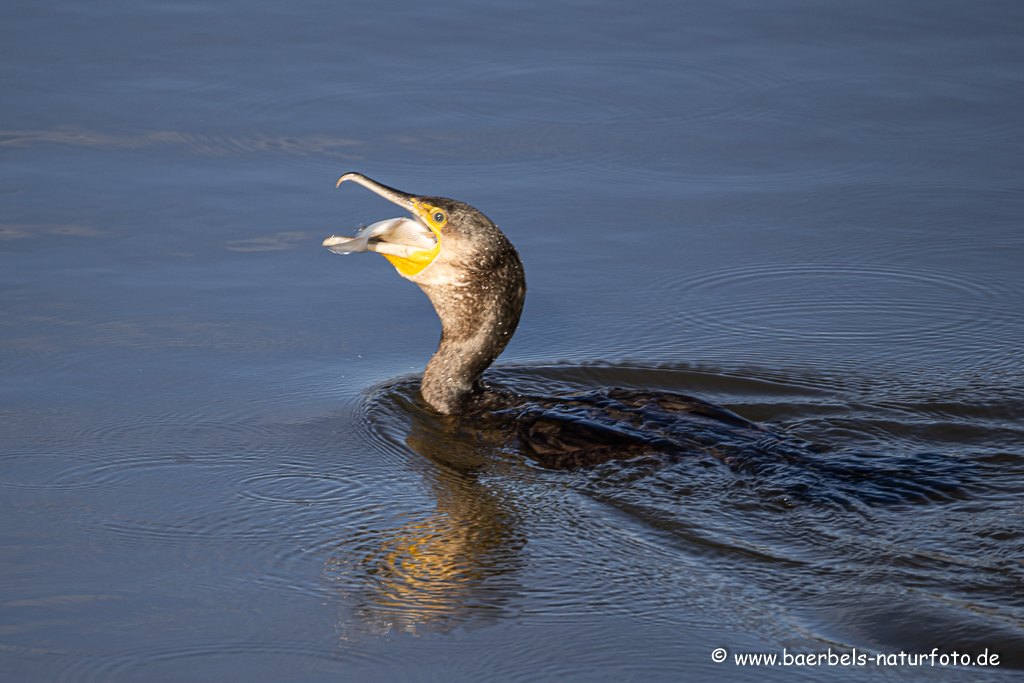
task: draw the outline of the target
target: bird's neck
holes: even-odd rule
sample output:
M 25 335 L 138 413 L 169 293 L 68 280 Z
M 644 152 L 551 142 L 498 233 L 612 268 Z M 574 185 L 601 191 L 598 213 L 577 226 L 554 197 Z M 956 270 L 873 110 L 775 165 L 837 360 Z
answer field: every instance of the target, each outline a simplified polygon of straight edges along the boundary
M 424 399 L 439 412 L 458 415 L 469 410 L 475 396 L 484 391 L 481 376 L 506 347 L 518 324 L 526 292 L 525 279 L 521 263 L 513 250 L 514 258 L 509 259 L 498 268 L 484 273 L 470 274 L 457 284 L 420 284 L 432 302 L 442 324 L 442 334 L 438 349 L 429 362 L 423 375 L 421 390 Z

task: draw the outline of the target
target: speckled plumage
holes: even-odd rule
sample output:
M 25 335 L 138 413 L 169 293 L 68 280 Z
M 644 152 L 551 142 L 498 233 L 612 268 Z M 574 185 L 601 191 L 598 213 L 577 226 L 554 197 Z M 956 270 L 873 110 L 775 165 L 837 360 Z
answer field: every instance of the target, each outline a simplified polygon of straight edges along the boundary
M 425 400 L 439 411 L 448 414 L 460 414 L 470 408 L 474 397 L 483 391 L 481 376 L 506 347 L 518 325 L 526 293 L 525 275 L 520 257 L 511 243 L 490 219 L 474 208 L 464 203 L 440 197 L 417 198 L 444 209 L 448 214 L 448 221 L 441 231 L 443 247 L 437 258 L 420 273 L 406 277 L 420 286 L 430 299 L 442 323 L 442 336 L 437 350 L 425 369 L 421 390 Z

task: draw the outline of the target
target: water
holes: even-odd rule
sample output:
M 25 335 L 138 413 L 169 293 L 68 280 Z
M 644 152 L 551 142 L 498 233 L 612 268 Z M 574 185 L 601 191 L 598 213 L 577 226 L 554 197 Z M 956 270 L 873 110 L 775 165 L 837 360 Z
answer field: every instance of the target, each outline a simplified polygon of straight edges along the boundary
M 0 677 L 4 680 L 353 680 L 610 679 L 864 680 L 1013 680 L 1024 670 L 1024 371 L 1024 187 L 1024 13 L 1018 4 L 779 2 L 623 3 L 7 3 L 0 14 L 0 511 Z M 331 255 L 320 240 L 402 212 L 367 191 L 333 181 L 353 169 L 408 192 L 449 196 L 474 204 L 502 226 L 524 258 L 530 290 L 521 327 L 490 378 L 523 391 L 572 392 L 613 385 L 693 393 L 823 448 L 820 466 L 735 468 L 699 458 L 668 467 L 607 465 L 577 472 L 546 472 L 513 451 L 448 429 L 415 401 L 415 378 L 434 349 L 440 327 L 426 298 L 376 255 Z M 999 666 L 737 666 L 733 654 L 783 652 L 999 652 Z

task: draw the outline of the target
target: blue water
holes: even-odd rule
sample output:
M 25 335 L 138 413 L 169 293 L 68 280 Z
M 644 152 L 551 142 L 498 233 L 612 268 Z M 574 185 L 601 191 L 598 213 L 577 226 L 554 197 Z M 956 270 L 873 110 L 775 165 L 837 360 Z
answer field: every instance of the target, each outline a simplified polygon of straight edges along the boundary
M 520 3 L 12 2 L 0 12 L 0 680 L 680 680 L 1016 680 L 1024 667 L 1024 185 L 1024 8 L 1018 3 L 744 2 Z M 521 326 L 489 379 L 522 391 L 568 393 L 612 385 L 693 393 L 822 448 L 820 468 L 732 468 L 710 461 L 546 472 L 513 448 L 447 430 L 416 401 L 415 380 L 436 346 L 440 326 L 427 298 L 376 255 L 331 255 L 320 241 L 402 212 L 364 189 L 333 181 L 353 170 L 408 192 L 452 197 L 474 205 L 499 224 L 523 256 L 530 290 Z M 999 665 L 738 666 L 733 655 L 799 653 L 999 653 Z

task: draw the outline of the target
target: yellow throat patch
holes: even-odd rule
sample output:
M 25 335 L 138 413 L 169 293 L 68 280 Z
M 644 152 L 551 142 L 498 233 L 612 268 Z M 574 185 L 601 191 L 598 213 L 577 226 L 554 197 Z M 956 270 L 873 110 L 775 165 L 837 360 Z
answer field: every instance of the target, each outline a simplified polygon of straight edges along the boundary
M 441 228 L 447 221 L 447 215 L 442 209 L 416 201 L 414 207 L 417 215 L 435 235 L 437 241 L 434 247 L 429 250 L 415 252 L 407 257 L 396 256 L 384 254 L 385 258 L 404 276 L 412 276 L 418 274 L 434 260 L 440 252 L 441 246 Z

